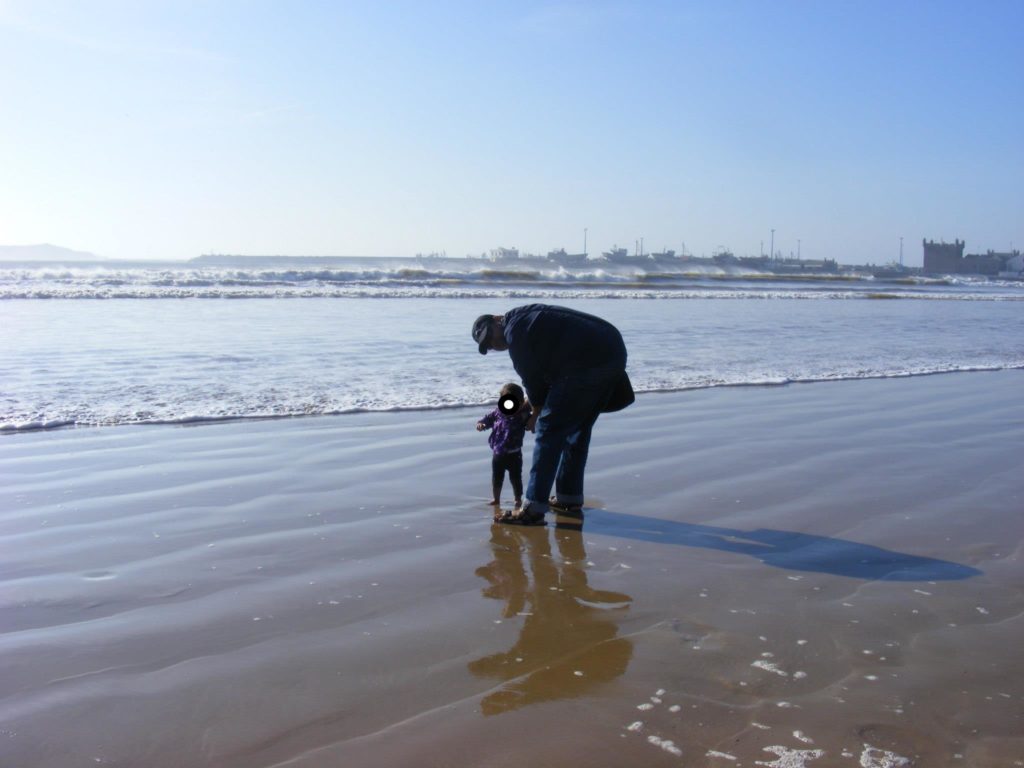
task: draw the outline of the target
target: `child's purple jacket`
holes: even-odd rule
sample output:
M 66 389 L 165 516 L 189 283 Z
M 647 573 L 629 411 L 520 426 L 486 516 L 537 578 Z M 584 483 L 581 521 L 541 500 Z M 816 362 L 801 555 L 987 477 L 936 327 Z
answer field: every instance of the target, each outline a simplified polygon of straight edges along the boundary
M 530 416 L 530 411 L 526 409 L 510 416 L 505 415 L 497 408 L 479 420 L 485 427 L 492 430 L 489 436 L 489 444 L 495 455 L 503 455 L 521 451 L 525 433 L 526 423 Z

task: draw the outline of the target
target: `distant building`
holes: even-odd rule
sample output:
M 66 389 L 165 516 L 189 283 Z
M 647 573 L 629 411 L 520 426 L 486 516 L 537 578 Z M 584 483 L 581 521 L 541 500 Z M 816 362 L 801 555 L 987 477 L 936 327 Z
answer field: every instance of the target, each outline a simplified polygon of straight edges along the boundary
M 566 252 L 564 248 L 549 251 L 546 256 L 547 259 L 563 266 L 579 266 L 587 263 L 588 258 L 586 253 L 579 253 L 571 254 Z
M 508 248 L 500 247 L 492 250 L 491 249 L 490 256 L 492 260 L 497 261 L 517 260 L 521 257 L 517 248 Z
M 923 271 L 927 273 L 934 273 L 953 274 L 961 271 L 963 262 L 964 241 L 956 240 L 954 244 L 948 244 L 944 242 L 937 243 L 933 241 L 923 240 L 924 255 L 923 260 Z
M 924 240 L 923 244 L 924 248 L 924 272 L 940 274 L 966 274 L 990 276 L 997 276 L 1004 272 L 1015 271 L 1013 264 L 1020 262 L 1020 251 L 998 252 L 990 250 L 983 254 L 963 254 L 965 242 L 957 240 L 954 244 L 940 243 Z
M 1009 260 L 1010 254 L 998 254 L 990 250 L 984 254 L 969 254 L 964 257 L 963 264 L 961 271 L 966 273 L 990 276 L 997 276 L 1004 268 L 1005 263 Z
M 1007 257 L 1003 269 L 1000 273 L 1001 276 L 1020 276 L 1024 275 L 1024 255 L 1019 250 L 1015 250 L 1009 253 L 998 255 Z

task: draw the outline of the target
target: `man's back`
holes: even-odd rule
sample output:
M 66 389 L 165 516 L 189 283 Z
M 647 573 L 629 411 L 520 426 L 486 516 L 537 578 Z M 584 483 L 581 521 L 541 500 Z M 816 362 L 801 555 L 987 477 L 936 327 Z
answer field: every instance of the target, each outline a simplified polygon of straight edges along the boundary
M 509 353 L 516 369 L 525 380 L 541 375 L 548 383 L 563 373 L 592 368 L 625 368 L 626 350 L 620 333 L 612 324 L 600 318 L 571 309 L 540 304 L 534 304 L 513 309 L 505 315 L 505 338 L 509 345 Z

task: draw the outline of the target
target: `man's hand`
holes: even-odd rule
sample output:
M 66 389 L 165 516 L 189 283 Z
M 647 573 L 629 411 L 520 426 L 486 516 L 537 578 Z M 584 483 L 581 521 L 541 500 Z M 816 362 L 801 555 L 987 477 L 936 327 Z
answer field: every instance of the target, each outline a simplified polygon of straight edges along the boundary
M 533 433 L 535 430 L 535 426 L 540 413 L 536 409 L 534 411 L 526 423 L 526 428 L 529 432 Z

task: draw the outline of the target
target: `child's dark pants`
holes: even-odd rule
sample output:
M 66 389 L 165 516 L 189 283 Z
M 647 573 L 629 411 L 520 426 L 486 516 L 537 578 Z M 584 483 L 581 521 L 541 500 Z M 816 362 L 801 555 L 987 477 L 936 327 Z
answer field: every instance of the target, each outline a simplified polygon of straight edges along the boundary
M 523 463 L 521 450 L 514 453 L 494 454 L 492 461 L 492 485 L 495 491 L 496 498 L 503 483 L 505 472 L 508 472 L 516 500 L 521 499 L 523 490 L 522 471 Z

